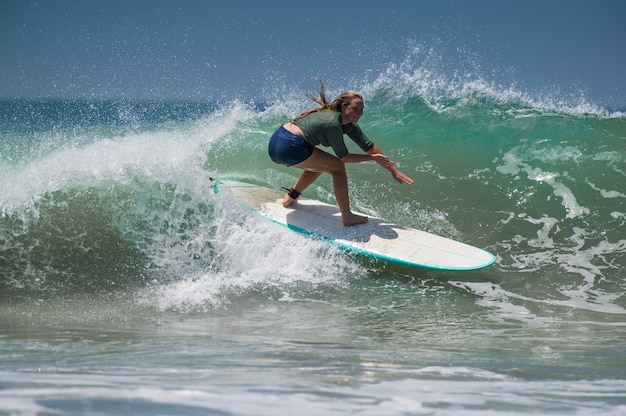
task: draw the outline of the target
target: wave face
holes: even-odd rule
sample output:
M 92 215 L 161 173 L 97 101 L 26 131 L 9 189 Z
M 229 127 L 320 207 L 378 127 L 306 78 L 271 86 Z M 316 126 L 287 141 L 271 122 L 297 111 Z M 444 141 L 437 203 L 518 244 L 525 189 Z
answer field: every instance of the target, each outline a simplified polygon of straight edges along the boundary
M 212 193 L 213 178 L 234 177 L 274 187 L 291 186 L 299 172 L 272 164 L 266 154 L 266 142 L 275 128 L 310 105 L 303 96 L 291 95 L 258 104 L 229 103 L 225 104 L 56 101 L 3 101 L 0 166 L 0 290 L 6 298 L 48 297 L 71 293 L 168 292 L 155 301 L 214 305 L 235 291 L 266 284 L 339 284 L 364 272 L 362 262 L 319 243 L 288 234 L 239 209 L 227 196 Z M 487 294 L 480 283 L 463 283 L 464 288 L 485 297 L 534 298 L 538 303 L 624 313 L 625 225 L 626 116 L 577 100 L 570 103 L 548 97 L 531 97 L 513 88 L 504 88 L 475 79 L 441 79 L 426 70 L 405 64 L 395 66 L 360 88 L 366 97 L 366 112 L 360 123 L 365 132 L 416 182 L 413 186 L 397 186 L 386 172 L 368 163 L 349 165 L 352 203 L 356 209 L 486 248 L 498 256 L 497 264 L 482 275 L 498 293 Z M 309 197 L 333 202 L 331 178 L 322 176 L 307 192 Z M 386 274 L 406 273 L 389 268 Z

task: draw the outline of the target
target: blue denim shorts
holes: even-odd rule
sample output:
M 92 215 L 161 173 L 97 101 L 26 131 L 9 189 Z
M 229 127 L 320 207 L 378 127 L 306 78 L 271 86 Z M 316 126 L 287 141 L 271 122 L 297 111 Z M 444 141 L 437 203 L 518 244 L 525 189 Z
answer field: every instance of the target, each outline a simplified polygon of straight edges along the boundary
M 314 146 L 311 145 L 303 138 L 290 132 L 282 126 L 272 135 L 268 145 L 268 153 L 273 162 L 287 166 L 291 166 L 299 163 L 309 158 L 314 153 Z

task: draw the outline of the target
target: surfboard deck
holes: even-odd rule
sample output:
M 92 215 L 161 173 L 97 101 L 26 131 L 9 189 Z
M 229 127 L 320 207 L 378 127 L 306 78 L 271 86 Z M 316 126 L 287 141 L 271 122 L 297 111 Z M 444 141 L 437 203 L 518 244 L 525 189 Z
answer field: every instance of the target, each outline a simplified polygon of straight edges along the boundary
M 495 262 L 495 258 L 491 253 L 473 246 L 413 228 L 398 225 L 376 217 L 368 216 L 368 222 L 350 227 L 343 226 L 338 206 L 302 197 L 298 198 L 297 203 L 287 208 L 282 206 L 284 192 L 236 180 L 220 180 L 215 183 L 215 192 L 229 191 L 235 199 L 253 211 L 274 222 L 300 233 L 329 241 L 342 249 L 389 262 L 422 268 L 451 271 L 467 271 L 480 269 L 489 266 Z

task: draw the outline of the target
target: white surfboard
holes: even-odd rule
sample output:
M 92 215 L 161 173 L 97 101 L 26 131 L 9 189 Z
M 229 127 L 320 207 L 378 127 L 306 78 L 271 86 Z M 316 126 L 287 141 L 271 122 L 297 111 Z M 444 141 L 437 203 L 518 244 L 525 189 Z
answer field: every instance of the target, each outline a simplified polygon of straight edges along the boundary
M 283 192 L 244 182 L 232 180 L 221 180 L 215 183 L 215 192 L 223 190 L 231 193 L 235 199 L 254 211 L 276 223 L 303 234 L 329 241 L 343 249 L 386 261 L 411 266 L 450 271 L 466 271 L 479 269 L 489 266 L 495 262 L 495 258 L 491 253 L 473 246 L 412 228 L 394 224 L 379 218 L 368 216 L 368 222 L 350 227 L 343 227 L 339 207 L 303 197 L 298 198 L 297 203 L 287 208 L 282 206 Z

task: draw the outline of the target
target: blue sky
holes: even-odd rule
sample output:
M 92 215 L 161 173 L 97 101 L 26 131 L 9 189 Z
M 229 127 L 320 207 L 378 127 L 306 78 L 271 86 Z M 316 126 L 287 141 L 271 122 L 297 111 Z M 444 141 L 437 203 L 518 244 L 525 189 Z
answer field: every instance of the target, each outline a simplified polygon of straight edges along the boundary
M 280 0 L 248 1 L 77 0 L 28 2 L 20 0 L 0 0 L 0 97 L 106 98 L 134 98 L 212 100 L 228 98 L 255 99 L 267 97 L 275 90 L 309 89 L 315 76 L 343 88 L 361 87 L 347 84 L 374 78 L 391 65 L 401 63 L 412 45 L 434 50 L 440 61 L 438 69 L 453 72 L 470 70 L 489 80 L 533 91 L 558 90 L 563 94 L 580 94 L 600 105 L 626 107 L 626 0 L 531 0 L 523 1 L 493 0 L 425 1 L 363 0 L 301 2 Z

